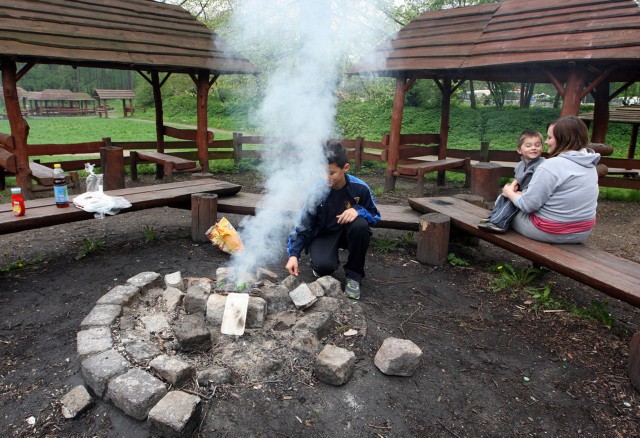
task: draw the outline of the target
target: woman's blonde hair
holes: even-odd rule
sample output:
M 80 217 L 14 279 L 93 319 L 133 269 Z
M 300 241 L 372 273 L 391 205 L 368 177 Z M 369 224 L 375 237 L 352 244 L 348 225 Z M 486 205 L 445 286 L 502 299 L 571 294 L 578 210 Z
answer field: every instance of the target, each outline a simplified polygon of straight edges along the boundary
M 588 129 L 584 122 L 579 118 L 575 116 L 564 116 L 549 125 L 552 127 L 553 135 L 556 141 L 556 147 L 552 156 L 556 156 L 563 152 L 574 150 L 576 151 L 586 147 L 589 144 Z

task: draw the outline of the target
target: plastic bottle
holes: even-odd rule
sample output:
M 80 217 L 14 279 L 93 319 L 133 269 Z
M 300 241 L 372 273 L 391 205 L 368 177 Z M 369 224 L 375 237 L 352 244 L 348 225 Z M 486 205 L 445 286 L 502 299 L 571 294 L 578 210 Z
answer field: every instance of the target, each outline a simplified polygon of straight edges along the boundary
M 54 166 L 53 174 L 54 182 L 54 194 L 56 202 L 56 206 L 59 208 L 64 208 L 69 206 L 68 191 L 64 172 L 60 164 L 56 163 Z
M 26 211 L 23 197 L 21 193 L 21 188 L 17 187 L 15 188 L 11 188 L 11 199 L 12 209 L 15 217 L 24 216 Z

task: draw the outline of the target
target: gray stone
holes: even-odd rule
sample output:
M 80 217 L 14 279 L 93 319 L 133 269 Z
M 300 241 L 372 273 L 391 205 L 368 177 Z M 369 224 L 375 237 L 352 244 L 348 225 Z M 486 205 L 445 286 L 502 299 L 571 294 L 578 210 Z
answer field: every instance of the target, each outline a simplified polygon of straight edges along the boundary
M 334 313 L 334 315 L 339 314 L 341 310 L 344 305 L 344 300 L 340 298 L 330 297 L 325 296 L 323 297 L 318 297 L 318 300 L 314 307 L 314 310 L 319 311 L 330 311 Z
M 74 418 L 93 405 L 94 400 L 93 399 L 87 390 L 82 384 L 74 388 L 62 397 L 60 400 L 62 407 L 62 412 L 65 418 L 69 419 Z
M 212 290 L 212 280 L 208 278 L 202 277 L 204 278 L 188 278 L 187 281 L 187 289 L 193 286 L 198 286 L 202 288 L 207 294 L 210 294 Z
M 216 269 L 216 282 L 219 283 L 227 283 L 233 280 L 235 273 L 234 269 L 230 267 L 220 267 Z
M 330 311 L 322 311 L 320 312 L 315 312 L 307 314 L 300 319 L 296 324 L 294 328 L 294 331 L 302 330 L 311 332 L 319 340 L 327 336 L 330 332 L 334 325 L 333 313 Z
M 95 306 L 83 320 L 81 323 L 81 328 L 85 329 L 93 327 L 106 326 L 113 324 L 120 315 L 122 311 L 122 307 L 118 305 L 105 304 L 101 304 Z
M 209 292 L 203 287 L 199 284 L 191 286 L 187 290 L 187 292 L 184 298 L 184 308 L 187 313 L 196 314 L 194 313 L 204 314 L 206 310 L 207 302 L 209 296 Z
M 294 289 L 299 286 L 300 283 L 298 277 L 291 275 L 288 276 L 288 277 L 284 279 L 280 284 L 288 289 L 288 291 L 292 291 Z
M 340 281 L 331 276 L 323 276 L 317 280 L 317 283 L 323 287 L 325 296 L 334 297 L 338 298 L 344 296 L 344 294 L 341 286 Z
M 335 386 L 340 386 L 347 382 L 351 377 L 355 368 L 355 354 L 349 350 L 331 345 L 326 345 L 317 357 L 314 371 L 317 378 L 323 382 Z
M 258 281 L 263 280 L 268 280 L 273 282 L 277 282 L 278 278 L 277 274 L 271 271 L 264 268 L 258 268 L 256 272 L 256 278 Z
M 164 314 L 160 313 L 151 313 L 153 314 L 143 315 L 140 319 L 144 327 L 145 332 L 150 335 L 157 334 L 165 334 L 170 333 L 170 326 Z
M 180 391 L 171 391 L 162 398 L 149 412 L 147 422 L 151 434 L 163 437 L 171 438 L 180 437 L 192 437 L 201 420 L 202 411 L 201 400 L 199 397 Z
M 267 302 L 263 298 L 257 297 L 250 297 L 247 310 L 246 323 L 246 328 L 258 328 L 263 327 L 267 312 Z
M 278 331 L 286 330 L 292 327 L 296 324 L 297 317 L 295 314 L 288 312 L 281 312 L 276 315 L 276 319 L 273 326 L 273 330 Z
M 114 378 L 108 383 L 107 397 L 112 403 L 126 414 L 140 420 L 144 420 L 153 406 L 168 392 L 164 383 L 141 369 L 134 368 L 128 371 L 127 373 Z
M 291 300 L 289 296 L 289 290 L 285 287 L 281 285 L 276 286 L 264 286 L 261 291 L 261 296 L 267 303 L 267 310 L 269 314 L 285 311 L 291 306 Z
M 97 304 L 110 304 L 122 306 L 126 305 L 132 302 L 134 298 L 138 297 L 140 292 L 140 288 L 129 284 L 124 285 L 120 285 L 116 286 L 100 298 L 97 302 Z
M 310 358 L 315 357 L 322 348 L 322 345 L 315 335 L 309 331 L 304 331 L 300 330 L 293 333 L 293 337 L 290 344 L 292 350 L 301 355 Z
M 210 333 L 206 326 L 205 318 L 201 315 L 184 315 L 178 320 L 174 322 L 172 326 L 173 332 L 182 350 L 188 352 L 201 352 L 208 351 L 212 346 L 212 342 Z
M 226 368 L 219 368 L 209 367 L 201 370 L 197 372 L 197 381 L 200 386 L 216 385 L 229 384 L 233 383 L 232 373 L 230 369 Z
M 153 272 L 142 272 L 128 279 L 126 282 L 131 285 L 136 286 L 140 288 L 141 292 L 143 292 L 151 288 L 162 287 L 162 278 L 160 274 Z
M 162 354 L 161 350 L 155 345 L 149 342 L 145 341 L 136 341 L 131 343 L 130 343 L 125 346 L 125 351 L 129 357 L 138 363 L 145 364 L 150 360 Z
M 81 362 L 81 370 L 86 382 L 96 395 L 102 397 L 105 391 L 109 380 L 126 372 L 130 364 L 121 354 L 112 349 L 95 355 L 89 356 Z
M 185 288 L 181 272 L 176 270 L 176 272 L 164 275 L 164 279 L 165 287 L 168 288 L 175 288 L 183 292 Z
M 381 372 L 388 375 L 405 376 L 411 376 L 420 364 L 420 359 L 422 355 L 422 351 L 416 344 L 409 340 L 394 338 L 386 338 L 378 351 L 374 359 L 374 363 Z
M 174 356 L 161 355 L 152 360 L 148 365 L 163 379 L 174 386 L 181 386 L 191 380 L 195 375 L 195 368 L 188 363 L 181 360 Z
M 109 327 L 96 327 L 81 331 L 77 333 L 77 352 L 80 359 L 84 359 L 86 356 L 103 352 L 112 348 L 113 346 L 111 331 Z
M 130 314 L 122 314 L 120 318 L 116 327 L 120 329 L 121 330 L 132 330 L 136 327 L 137 321 L 137 320 L 136 316 Z M 129 308 L 125 308 L 124 310 L 123 308 L 123 313 L 128 309 Z
M 289 292 L 289 295 L 294 304 L 297 309 L 303 310 L 308 308 L 315 304 L 318 299 L 311 291 L 307 285 L 303 283 L 295 289 Z
M 180 290 L 172 286 L 168 286 L 165 290 L 163 294 L 164 305 L 165 309 L 169 312 L 174 312 L 182 304 L 185 294 Z
M 309 284 L 308 283 L 309 288 L 313 294 L 317 297 L 321 297 L 325 295 L 324 288 L 317 282 L 319 281 L 315 281 Z
M 222 322 L 222 319 L 226 303 L 226 296 L 218 294 L 213 294 L 209 296 L 206 308 L 206 318 L 209 324 L 219 328 Z

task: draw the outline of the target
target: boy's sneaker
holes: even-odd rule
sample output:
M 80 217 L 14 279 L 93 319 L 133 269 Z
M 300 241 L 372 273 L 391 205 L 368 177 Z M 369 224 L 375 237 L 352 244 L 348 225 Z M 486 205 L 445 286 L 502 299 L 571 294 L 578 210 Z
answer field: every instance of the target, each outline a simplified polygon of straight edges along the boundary
M 486 219 L 482 219 L 478 222 L 481 223 L 489 223 L 490 221 L 490 219 L 488 218 L 484 218 Z
M 504 229 L 490 222 L 482 223 L 482 222 L 478 224 L 478 228 L 485 231 L 497 234 L 502 234 L 506 233 L 507 230 Z
M 345 286 L 345 292 L 348 298 L 356 300 L 360 300 L 360 283 L 355 280 L 351 279 L 347 279 L 347 282 Z

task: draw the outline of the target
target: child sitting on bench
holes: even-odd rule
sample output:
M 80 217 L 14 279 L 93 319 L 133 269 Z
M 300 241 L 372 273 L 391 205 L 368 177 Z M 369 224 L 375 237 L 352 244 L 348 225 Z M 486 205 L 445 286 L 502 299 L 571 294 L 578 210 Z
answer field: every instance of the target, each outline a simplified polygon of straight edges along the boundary
M 521 156 L 521 160 L 515 168 L 514 173 L 520 191 L 525 192 L 536 168 L 545 159 L 541 157 L 543 140 L 542 136 L 539 132 L 531 130 L 525 130 L 520 136 L 518 142 L 517 151 Z M 506 233 L 510 226 L 511 221 L 519 209 L 507 198 L 502 195 L 499 195 L 489 218 L 481 221 L 478 225 L 478 228 L 489 232 L 501 234 Z

